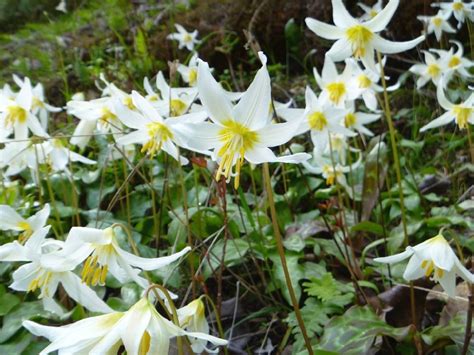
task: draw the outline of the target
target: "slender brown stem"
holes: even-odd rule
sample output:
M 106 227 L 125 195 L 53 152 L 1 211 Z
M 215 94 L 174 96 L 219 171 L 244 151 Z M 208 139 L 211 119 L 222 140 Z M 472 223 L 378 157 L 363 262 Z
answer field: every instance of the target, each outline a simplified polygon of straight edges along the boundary
M 278 223 L 271 182 L 268 164 L 264 162 L 263 167 L 263 171 L 266 191 L 270 209 L 272 222 L 278 251 L 290 297 L 297 321 L 306 345 L 309 355 L 314 355 L 312 348 L 311 342 L 308 336 L 304 322 L 294 290 L 288 269 L 283 244 L 283 242 Z

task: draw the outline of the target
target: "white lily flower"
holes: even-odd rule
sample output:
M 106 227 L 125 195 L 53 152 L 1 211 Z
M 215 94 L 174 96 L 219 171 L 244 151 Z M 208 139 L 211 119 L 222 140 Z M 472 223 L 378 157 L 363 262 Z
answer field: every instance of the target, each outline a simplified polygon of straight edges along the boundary
M 371 137 L 374 135 L 373 132 L 366 128 L 364 125 L 377 121 L 382 116 L 379 114 L 374 114 L 359 112 L 355 112 L 355 105 L 350 106 L 350 111 L 345 114 L 343 123 L 345 127 L 351 130 L 354 130 L 360 133 Z
M 164 151 L 183 165 L 187 164 L 188 160 L 179 154 L 178 146 L 183 146 L 180 129 L 185 122 L 202 122 L 206 117 L 206 113 L 202 112 L 188 114 L 180 117 L 175 117 L 164 119 L 160 114 L 157 109 L 152 106 L 150 102 L 134 91 L 132 95 L 134 103 L 137 108 L 137 112 L 132 111 L 124 106 L 117 106 L 116 110 L 121 121 L 127 126 L 136 130 L 121 137 L 117 140 L 117 144 L 126 145 L 138 143 L 142 145 L 141 151 L 147 153 L 151 158 L 162 149 Z
M 383 88 L 378 83 L 381 77 L 379 73 L 380 71 L 380 65 L 385 65 L 386 58 L 384 57 L 381 63 L 377 63 L 376 66 L 377 71 L 375 72 L 369 69 L 362 69 L 354 59 L 350 58 L 346 60 L 346 65 L 352 66 L 352 84 L 349 84 L 352 90 L 358 90 L 357 97 L 361 96 L 367 108 L 372 111 L 376 111 L 378 106 L 377 97 L 377 93 L 383 92 Z M 394 84 L 394 85 L 387 87 L 387 91 L 393 91 L 399 89 L 399 83 Z M 390 78 L 386 77 L 386 81 Z
M 390 0 L 383 10 L 380 11 L 375 17 L 368 21 L 362 22 L 351 16 L 343 4 L 342 0 L 332 0 L 334 26 L 311 18 L 306 18 L 305 22 L 310 29 L 317 35 L 323 38 L 337 41 L 327 53 L 334 61 L 341 61 L 353 55 L 356 58 L 362 60 L 366 68 L 376 71 L 374 56 L 374 52 L 377 51 L 383 54 L 390 54 L 404 52 L 414 47 L 418 44 L 423 41 L 425 37 L 421 36 L 413 40 L 404 42 L 395 42 L 389 41 L 381 37 L 378 33 L 385 29 L 393 16 L 399 4 L 399 0 Z
M 423 51 L 425 60 L 425 63 L 416 64 L 410 67 L 409 71 L 419 76 L 416 83 L 418 89 L 423 87 L 431 80 L 435 86 L 438 86 L 439 81 L 443 74 L 442 65 L 439 59 L 436 59 L 434 55 L 427 51 Z
M 50 214 L 50 208 L 49 204 L 45 204 L 43 208 L 35 214 L 27 218 L 23 217 L 14 210 L 11 206 L 5 205 L 0 205 L 0 230 L 11 230 L 21 232 L 19 239 L 22 241 L 26 241 L 31 235 L 37 231 L 43 228 L 46 224 Z
M 369 6 L 363 3 L 359 2 L 357 4 L 364 12 L 364 13 L 360 18 L 361 21 L 366 21 L 371 19 L 378 15 L 382 9 L 383 1 L 381 0 L 377 0 L 377 1 L 373 6 Z
M 326 179 L 326 184 L 329 186 L 333 185 L 337 183 L 343 187 L 351 198 L 354 198 L 351 187 L 348 184 L 346 179 L 345 174 L 355 170 L 360 166 L 362 157 L 360 153 L 358 160 L 353 164 L 349 166 L 343 165 L 338 162 L 333 162 L 331 158 L 326 156 L 322 156 L 315 148 L 313 155 L 313 160 L 302 163 L 306 170 L 307 170 L 311 173 L 321 175 Z
M 196 332 L 205 334 L 209 334 L 209 326 L 205 314 L 205 306 L 201 298 L 198 298 L 187 305 L 177 310 L 178 317 L 180 326 L 186 330 L 192 332 Z M 200 339 L 194 338 L 190 339 L 192 350 L 196 353 L 202 353 L 206 350 L 208 353 L 209 351 L 206 347 L 207 340 Z
M 32 88 L 32 95 L 33 93 L 31 109 L 32 114 L 38 117 L 42 126 L 44 130 L 47 130 L 48 125 L 49 113 L 60 112 L 62 109 L 48 104 L 45 100 L 44 89 L 43 84 L 39 83 Z M 28 85 L 25 77 L 25 80 L 21 80 L 17 75 L 13 75 L 13 79 L 17 85 L 21 88 L 25 85 Z
M 45 143 L 52 148 L 48 149 L 49 154 L 48 158 L 48 162 L 54 172 L 64 171 L 70 175 L 69 171 L 67 168 L 68 162 L 77 162 L 89 165 L 95 165 L 96 162 L 81 155 L 72 151 L 64 146 L 64 144 L 60 138 L 52 138 Z
M 154 258 L 145 258 L 139 257 L 124 250 L 119 246 L 113 226 L 102 230 L 93 228 L 81 227 L 72 227 L 66 240 L 64 248 L 65 257 L 72 263 L 76 265 L 85 260 L 85 262 L 82 273 L 82 279 L 85 283 L 94 285 L 99 284 L 104 285 L 107 273 L 109 272 L 120 282 L 125 283 L 133 280 L 143 288 L 148 287 L 148 281 L 137 274 L 142 270 L 155 270 L 168 265 L 177 260 L 190 251 L 191 247 L 187 247 L 180 251 L 169 256 Z
M 238 103 L 235 107 L 222 88 L 213 77 L 207 63 L 199 60 L 198 75 L 198 87 L 201 101 L 212 121 L 187 125 L 186 143 L 189 148 L 198 151 L 213 149 L 212 159 L 219 164 L 216 175 L 216 180 L 223 176 L 229 181 L 231 177 L 235 175 L 234 187 L 238 189 L 241 169 L 245 159 L 254 165 L 266 162 L 275 162 L 298 163 L 309 158 L 307 154 L 298 154 L 278 157 L 268 148 L 281 145 L 289 141 L 294 135 L 298 122 L 294 122 L 279 124 L 272 124 L 269 113 L 271 105 L 271 88 L 270 79 L 266 66 L 266 57 L 262 52 L 258 53 L 263 66 L 257 73 L 253 81 Z
M 462 45 L 460 42 L 453 40 L 449 41 L 457 46 L 456 53 L 454 47 L 450 47 L 449 51 L 436 49 L 430 49 L 430 51 L 437 53 L 440 57 L 439 62 L 441 63 L 443 71 L 443 75 L 446 77 L 445 84 L 447 84 L 452 74 L 457 74 L 464 79 L 470 79 L 474 76 L 469 73 L 469 67 L 474 66 L 474 62 L 464 57 L 463 58 L 464 50 Z
M 474 94 L 473 92 L 465 102 L 458 104 L 453 104 L 446 98 L 443 87 L 443 79 L 441 79 L 437 89 L 437 98 L 441 107 L 448 111 L 421 128 L 420 131 L 421 132 L 444 125 L 446 125 L 454 121 L 461 130 L 466 129 L 468 124 L 474 125 Z
M 31 170 L 31 175 L 35 183 L 38 183 L 38 166 L 46 163 L 48 156 L 50 147 L 42 143 L 32 143 L 32 141 L 7 141 L 4 149 L 0 150 L 0 168 L 8 167 L 4 174 L 7 177 L 16 175 L 28 168 Z
M 417 19 L 425 23 L 427 27 L 427 34 L 435 33 L 436 38 L 438 42 L 441 40 L 442 34 L 443 32 L 450 33 L 456 33 L 456 30 L 450 25 L 449 20 L 451 14 L 440 10 L 435 16 L 417 16 Z
M 312 141 L 318 152 L 322 152 L 328 145 L 330 133 L 338 133 L 347 136 L 355 136 L 355 133 L 341 125 L 341 122 L 348 111 L 344 109 L 335 108 L 322 98 L 322 95 L 318 98 L 308 85 L 305 92 L 306 106 L 305 110 L 283 109 L 277 111 L 281 117 L 290 122 L 297 120 L 299 123 L 296 133 L 298 135 L 310 131 Z M 300 117 L 296 113 L 302 114 Z
M 184 81 L 192 87 L 194 87 L 197 83 L 198 63 L 197 61 L 198 57 L 198 53 L 194 53 L 190 59 L 188 63 L 188 65 L 180 64 L 179 64 L 177 69 L 181 76 Z
M 428 277 L 432 275 L 433 280 L 440 283 L 442 287 L 450 297 L 454 297 L 456 293 L 456 276 L 458 275 L 463 278 L 466 282 L 474 283 L 474 275 L 467 270 L 461 263 L 447 241 L 442 234 L 438 235 L 424 242 L 413 247 L 408 246 L 404 252 L 392 256 L 377 258 L 373 259 L 376 262 L 392 264 L 410 258 L 403 276 L 405 280 L 410 281 L 420 278 L 424 276 Z
M 122 344 L 127 354 L 132 355 L 144 354 L 149 355 L 169 353 L 170 339 L 179 336 L 195 337 L 218 346 L 227 345 L 227 341 L 207 334 L 196 332 L 186 332 L 159 314 L 151 302 L 147 298 L 143 298 L 126 312 L 116 312 L 106 315 L 87 318 L 66 326 L 58 327 L 45 326 L 31 321 L 24 321 L 22 325 L 35 335 L 45 337 L 52 342 L 39 355 L 44 355 L 56 351 L 60 354 L 116 354 Z
M 439 7 L 451 16 L 452 13 L 458 22 L 458 30 L 465 21 L 466 17 L 472 21 L 474 21 L 474 2 L 468 3 L 464 3 L 463 0 L 453 0 L 450 2 L 435 3 L 430 6 L 435 7 Z
M 81 120 L 80 121 L 73 133 L 73 137 L 70 139 L 70 143 L 79 147 L 82 149 L 87 145 L 96 130 L 102 133 L 112 133 L 115 137 L 121 132 L 123 127 L 115 112 L 114 104 L 117 99 L 112 97 L 105 97 L 88 101 L 72 100 L 67 103 L 67 112 Z
M 198 95 L 197 88 L 194 87 L 190 88 L 171 88 L 166 81 L 161 71 L 157 74 L 156 81 L 156 86 L 160 92 L 161 96 L 161 100 L 149 100 L 158 110 L 163 117 L 172 117 L 181 116 L 189 112 L 195 112 L 202 111 L 202 107 L 199 105 L 194 103 Z M 150 92 L 153 92 L 150 85 L 146 83 L 147 79 L 145 77 L 145 88 L 150 97 Z
M 331 58 L 326 55 L 322 71 L 321 77 L 315 67 L 313 70 L 316 82 L 323 92 L 320 95 L 321 100 L 329 102 L 336 107 L 343 108 L 345 107 L 347 101 L 353 101 L 358 97 L 359 92 L 350 86 L 352 75 L 352 65 L 346 65 L 342 74 L 339 74 L 335 65 Z
M 197 29 L 192 32 L 188 32 L 184 27 L 179 24 L 175 24 L 175 26 L 178 32 L 176 33 L 169 34 L 166 39 L 173 40 L 177 40 L 179 43 L 179 49 L 181 49 L 185 47 L 190 51 L 194 51 L 194 46 L 200 43 L 201 42 L 197 39 L 198 33 Z
M 7 250 L 3 250 L 3 261 L 11 261 L 18 260 L 30 262 L 19 267 L 12 275 L 13 282 L 9 287 L 15 291 L 33 292 L 40 289 L 39 298 L 43 300 L 44 309 L 62 315 L 63 311 L 53 298 L 60 283 L 68 295 L 78 303 L 93 312 L 107 313 L 113 311 L 107 304 L 101 300 L 93 290 L 81 282 L 80 278 L 72 272 L 75 266 L 70 263 L 65 262 L 58 252 L 59 248 L 62 246 L 62 242 L 57 240 L 44 240 L 47 235 L 50 225 L 35 232 L 21 250 L 18 245 L 13 244 Z
M 19 92 L 14 99 L 1 95 L 0 96 L 0 127 L 5 130 L 11 133 L 13 130 L 15 139 L 24 139 L 28 138 L 28 128 L 34 134 L 40 136 L 45 136 L 46 134 L 37 117 L 31 112 L 33 103 L 33 90 L 29 79 L 25 78 L 24 83 Z
M 66 0 L 61 0 L 55 8 L 55 10 L 60 11 L 64 13 L 67 13 L 67 7 Z

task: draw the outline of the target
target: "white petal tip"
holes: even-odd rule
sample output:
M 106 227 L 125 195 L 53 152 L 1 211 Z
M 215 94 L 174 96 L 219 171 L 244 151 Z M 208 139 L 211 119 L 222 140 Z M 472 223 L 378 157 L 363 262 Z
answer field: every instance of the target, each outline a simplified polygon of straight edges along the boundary
M 267 58 L 265 54 L 264 55 L 263 51 L 259 51 L 258 54 L 260 60 L 263 66 L 265 66 L 267 62 Z

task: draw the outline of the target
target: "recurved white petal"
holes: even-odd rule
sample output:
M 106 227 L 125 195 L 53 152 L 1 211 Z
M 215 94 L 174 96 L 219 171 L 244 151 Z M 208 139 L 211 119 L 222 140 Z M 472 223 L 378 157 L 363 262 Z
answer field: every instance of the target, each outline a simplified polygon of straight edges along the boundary
M 156 258 L 143 258 L 127 252 L 125 250 L 116 248 L 117 253 L 130 265 L 141 268 L 143 270 L 155 270 L 163 267 L 170 264 L 183 256 L 188 253 L 191 249 L 190 247 L 186 247 L 179 252 L 172 254 L 168 256 Z
M 333 20 L 336 26 L 342 28 L 346 28 L 358 24 L 357 20 L 353 18 L 347 10 L 342 1 L 343 0 L 332 0 Z
M 399 0 L 390 0 L 386 6 L 372 19 L 366 22 L 365 25 L 373 32 L 379 32 L 385 29 L 392 18 L 399 5 Z
M 397 42 L 389 41 L 374 33 L 374 37 L 372 42 L 374 49 L 384 54 L 391 54 L 403 52 L 412 49 L 420 43 L 425 40 L 425 36 L 423 35 L 417 38 L 410 41 L 401 42 Z
M 317 20 L 309 17 L 305 18 L 305 22 L 309 29 L 313 31 L 317 35 L 323 38 L 331 40 L 337 40 L 343 37 L 345 33 L 343 29 Z

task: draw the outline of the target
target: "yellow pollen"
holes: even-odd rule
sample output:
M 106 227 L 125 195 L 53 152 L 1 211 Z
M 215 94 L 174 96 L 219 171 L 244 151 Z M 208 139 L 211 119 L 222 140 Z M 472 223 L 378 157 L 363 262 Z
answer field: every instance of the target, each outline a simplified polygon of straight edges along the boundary
M 324 175 L 326 175 L 326 184 L 330 186 L 333 185 L 336 181 L 337 177 L 341 175 L 342 174 L 341 172 L 337 170 L 335 171 L 332 166 L 328 165 L 324 165 L 322 169 Z
M 234 186 L 236 190 L 239 186 L 240 180 L 240 174 L 241 168 L 244 162 L 244 158 L 245 152 L 252 149 L 255 144 L 259 142 L 259 138 L 258 134 L 242 124 L 233 120 L 228 120 L 223 123 L 223 127 L 219 132 L 219 139 L 222 143 L 222 147 L 218 150 L 217 155 L 220 159 L 219 166 L 216 175 L 216 180 L 219 181 L 222 174 L 227 180 L 231 176 L 233 165 L 236 164 Z
M 16 122 L 21 123 L 25 123 L 27 118 L 27 111 L 21 107 L 17 105 L 12 105 L 7 108 L 7 113 L 5 121 L 5 125 L 8 127 L 9 125 L 13 126 Z
M 452 5 L 454 11 L 460 11 L 464 9 L 464 4 L 461 2 L 454 2 Z
M 98 261 L 98 255 L 90 256 L 86 259 L 81 275 L 82 282 L 86 283 L 86 284 L 95 286 L 96 284 L 103 285 L 105 284 L 106 277 L 108 270 L 108 265 L 101 265 Z M 108 246 L 104 246 L 101 248 L 111 248 Z
M 350 113 L 346 115 L 344 119 L 344 124 L 346 128 L 349 128 L 356 124 L 357 120 L 356 116 L 352 113 Z
M 196 82 L 197 78 L 197 70 L 195 69 L 191 69 L 189 73 L 189 85 L 193 86 Z
M 103 128 L 106 128 L 111 124 L 118 121 L 117 116 L 108 109 L 109 108 L 104 107 L 103 109 L 102 107 L 102 115 L 99 120 L 101 125 L 105 127 Z
M 189 34 L 185 34 L 183 40 L 183 41 L 187 43 L 192 41 L 192 36 Z
M 455 105 L 453 109 L 455 116 L 455 120 L 459 128 L 462 130 L 467 128 L 468 121 L 473 111 L 473 109 L 468 107 L 464 107 L 459 105 Z
M 347 39 L 351 42 L 352 46 L 353 55 L 357 58 L 363 57 L 366 53 L 367 46 L 373 37 L 373 33 L 366 27 L 362 25 L 355 25 L 355 26 L 348 28 L 346 32 Z
M 372 83 L 372 82 L 366 75 L 362 74 L 363 75 L 359 75 L 358 78 L 359 87 L 365 89 L 370 87 Z
M 22 221 L 17 223 L 17 227 L 23 230 L 31 230 L 31 226 L 28 222 L 24 221 Z
M 452 56 L 452 57 L 448 63 L 448 67 L 450 68 L 454 68 L 461 64 L 461 59 L 457 56 Z
M 441 27 L 441 26 L 443 22 L 442 18 L 438 17 L 434 17 L 436 18 L 432 18 L 434 19 L 432 20 L 434 25 L 437 27 Z
M 425 268 L 425 276 L 427 277 L 431 275 L 434 269 L 434 265 L 433 261 L 429 260 L 423 260 L 421 266 L 424 270 Z
M 187 110 L 187 106 L 182 100 L 178 99 L 172 99 L 170 104 L 171 106 L 171 110 L 170 108 L 171 114 L 171 116 L 179 116 L 183 115 L 186 111 Z
M 321 131 L 327 126 L 328 122 L 325 116 L 322 112 L 314 112 L 308 116 L 308 121 L 310 128 L 319 131 Z
M 334 82 L 327 85 L 326 88 L 329 94 L 329 98 L 335 105 L 339 104 L 342 98 L 345 94 L 346 92 L 346 88 L 344 83 L 340 82 Z
M 152 158 L 157 152 L 161 150 L 162 144 L 168 140 L 173 138 L 173 135 L 169 128 L 164 124 L 159 122 L 154 122 L 147 124 L 147 132 L 150 138 L 142 147 L 141 152 L 148 152 Z
M 136 108 L 136 107 L 133 102 L 132 98 L 130 96 L 126 96 L 123 100 L 123 104 L 129 108 L 131 110 L 135 110 Z
M 439 76 L 440 72 L 441 72 L 441 68 L 436 64 L 432 64 L 428 65 L 427 71 L 430 76 L 430 77 L 434 78 L 438 76 Z
M 27 292 L 33 292 L 40 288 L 46 287 L 45 290 L 47 295 L 47 286 L 52 275 L 52 273 L 50 272 L 42 272 L 38 277 L 31 281 L 27 288 Z

